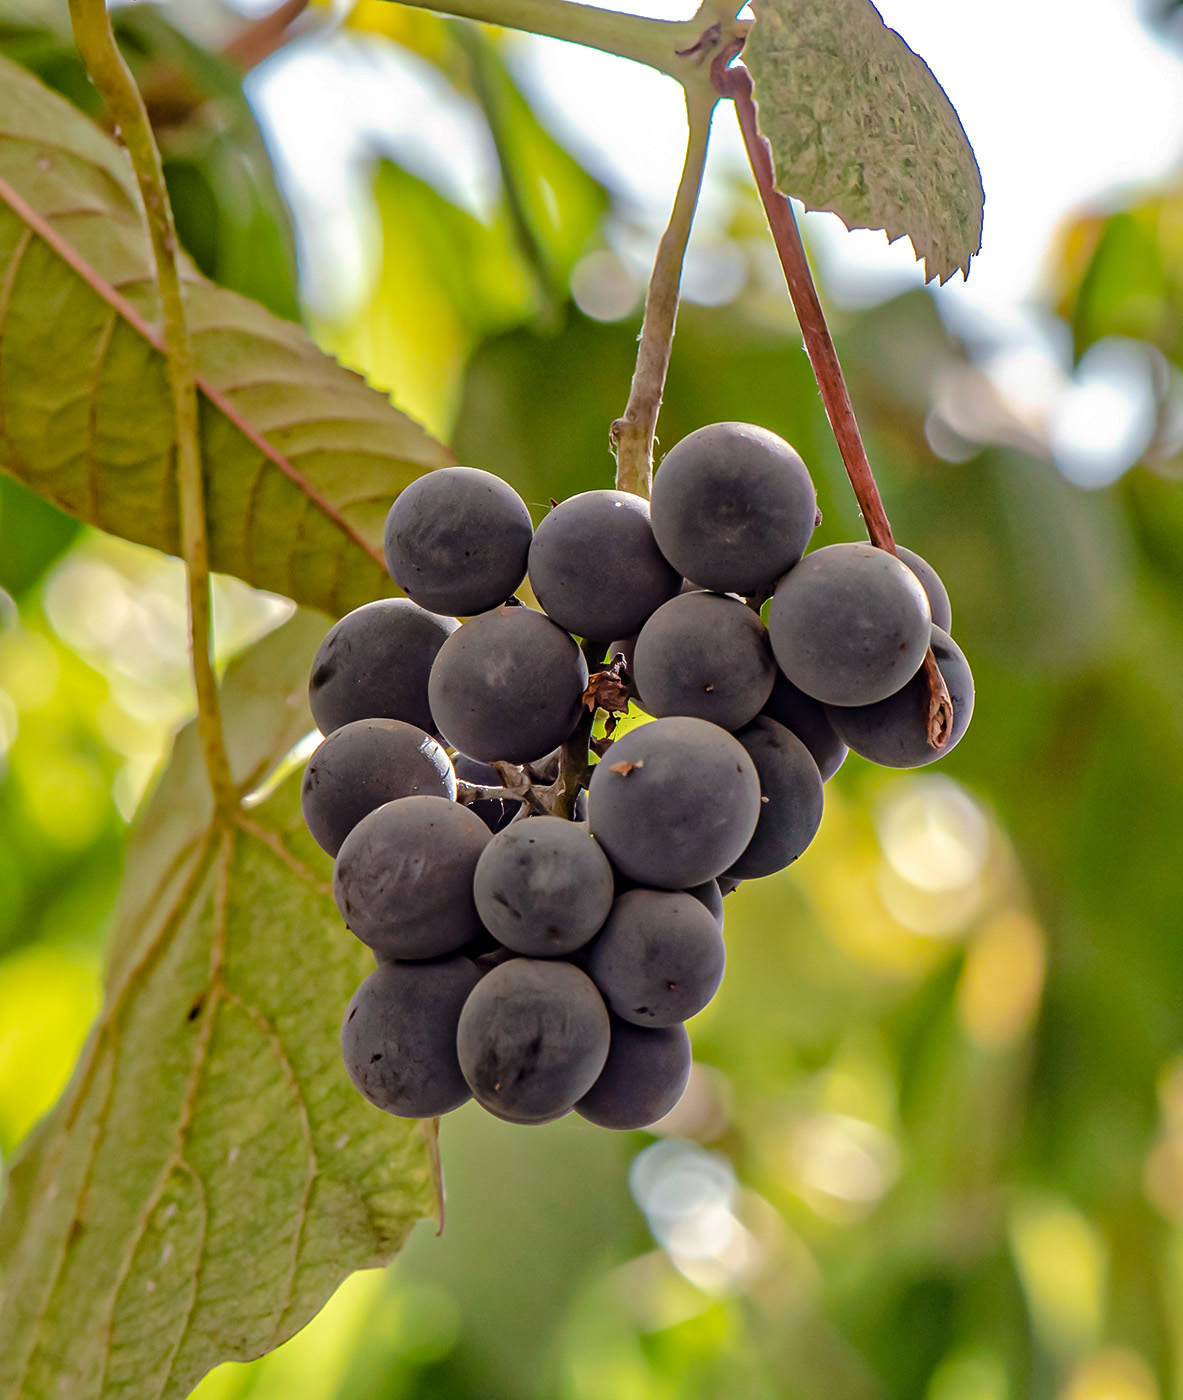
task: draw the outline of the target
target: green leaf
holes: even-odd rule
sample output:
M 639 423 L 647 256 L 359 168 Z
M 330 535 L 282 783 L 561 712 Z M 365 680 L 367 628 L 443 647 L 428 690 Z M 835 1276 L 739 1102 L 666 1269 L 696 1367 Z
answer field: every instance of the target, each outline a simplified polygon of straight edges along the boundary
M 170 765 L 132 833 L 103 1011 L 72 1082 L 56 1108 L 34 1131 L 12 1170 L 0 1223 L 0 1398 L 66 1395 L 81 1400 L 181 1397 L 216 1363 L 259 1356 L 305 1325 L 350 1270 L 384 1264 L 434 1205 L 432 1142 L 419 1124 L 379 1114 L 355 1092 L 341 1065 L 337 1041 L 342 1008 L 373 962 L 342 926 L 330 893 L 330 864 L 304 831 L 294 773 L 260 804 L 215 822 L 193 725 L 180 733 Z M 303 698 L 304 678 L 325 621 L 299 614 L 229 669 L 222 694 L 235 778 L 245 786 L 271 767 L 311 723 Z
M 22 69 L 0 58 L 0 466 L 66 511 L 104 530 L 170 552 L 179 552 L 176 492 L 173 477 L 174 427 L 159 329 L 151 253 L 135 185 L 124 152 L 84 116 Z M 449 460 L 446 450 L 355 375 L 320 353 L 300 329 L 187 269 L 185 287 L 201 396 L 201 423 L 212 567 L 336 615 L 393 589 L 380 558 L 381 528 L 391 500 L 410 479 Z
M 882 20 L 870 0 L 753 0 L 754 22 L 742 54 L 752 74 L 761 129 L 771 144 L 780 191 L 803 201 L 807 208 L 834 212 L 851 228 L 884 229 L 891 241 L 908 234 L 929 278 L 945 280 L 959 269 L 966 273 L 981 244 L 983 192 L 978 164 L 956 111 L 928 66 Z

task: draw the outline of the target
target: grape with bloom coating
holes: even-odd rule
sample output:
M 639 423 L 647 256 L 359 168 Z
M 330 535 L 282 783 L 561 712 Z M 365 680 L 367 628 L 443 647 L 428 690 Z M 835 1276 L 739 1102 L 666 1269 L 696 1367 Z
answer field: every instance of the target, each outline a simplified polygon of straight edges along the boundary
M 457 1044 L 461 1068 L 476 1100 L 491 1113 L 510 1122 L 539 1123 L 564 1114 L 592 1087 L 604 1066 L 609 1046 L 609 1017 L 602 998 L 587 975 L 567 962 L 518 957 L 491 968 L 468 997 L 458 1023 Z
M 457 1108 L 472 1096 L 460 1069 L 456 1046 L 456 1031 L 465 1000 L 481 978 L 477 967 L 466 957 L 453 957 L 431 963 L 382 963 L 360 986 L 349 1003 L 341 1034 L 342 1056 L 354 1085 L 371 1104 L 393 1115 L 418 1118 L 433 1117 Z
M 452 746 L 481 761 L 533 762 L 545 756 L 565 741 L 579 721 L 588 680 L 587 666 L 581 651 L 570 635 L 541 613 L 525 607 L 504 606 L 470 619 L 446 640 L 433 666 L 429 683 L 430 705 L 441 732 Z
M 737 729 L 754 718 L 770 696 L 777 670 L 761 618 L 739 600 L 718 594 L 700 591 L 678 596 L 660 607 L 643 627 L 635 643 L 632 671 L 648 712 L 656 716 L 695 716 L 728 729 Z
M 344 841 L 334 867 L 333 890 L 340 911 L 350 930 L 382 959 L 422 959 L 440 957 L 459 950 L 483 931 L 473 899 L 472 882 L 479 856 L 492 837 L 486 825 L 468 809 L 439 797 L 415 796 L 387 803 L 363 818 Z
M 617 869 L 640 885 L 683 891 L 717 877 L 737 859 L 754 834 L 760 809 L 760 789 L 755 767 L 743 747 L 728 732 L 699 718 L 654 719 L 618 739 L 593 771 L 588 804 L 590 829 Z
M 894 768 L 922 767 L 948 754 L 962 738 L 972 717 L 974 698 L 973 678 L 967 660 L 955 642 L 939 628 L 933 627 L 931 641 L 936 662 L 948 689 L 954 713 L 951 737 L 940 750 L 932 748 L 927 741 L 927 723 L 930 694 L 928 679 L 923 669 L 897 693 L 873 705 L 854 708 L 831 706 L 826 710 L 835 729 L 853 751 L 878 764 Z
M 301 791 L 302 812 L 310 833 L 326 853 L 335 856 L 351 830 L 374 809 L 395 799 L 417 795 L 432 795 L 451 800 L 456 796 L 456 778 L 447 753 L 433 737 L 409 724 L 389 719 L 367 719 L 352 722 L 333 731 L 310 756 L 304 772 Z
M 614 898 L 613 872 L 606 856 L 584 827 L 553 816 L 537 816 L 516 822 L 495 837 L 481 854 L 474 877 L 474 898 L 483 923 L 507 948 L 532 957 L 560 956 L 574 951 L 592 938 L 606 920 Z
M 384 552 L 389 573 L 407 595 L 422 607 L 436 613 L 469 616 L 496 607 L 512 595 L 525 577 L 533 524 L 525 504 L 511 486 L 487 471 L 459 466 L 434 470 L 410 483 L 394 501 L 384 525 Z
M 788 679 L 812 698 L 832 705 L 864 705 L 883 699 L 901 688 L 919 670 L 928 647 L 932 623 L 928 600 L 917 578 L 897 557 L 867 544 L 846 543 L 827 546 L 808 554 L 778 585 L 769 610 L 768 631 L 777 662 Z
M 657 544 L 675 569 L 704 588 L 747 595 L 765 591 L 800 559 L 816 526 L 816 493 L 808 472 L 799 455 L 787 442 L 765 429 L 751 424 L 724 422 L 702 427 L 679 441 L 665 457 L 654 477 L 651 506 L 652 525 Z
M 951 629 L 952 614 L 949 595 L 941 579 L 933 567 L 912 549 L 897 545 L 897 552 L 902 561 L 913 571 L 928 597 L 933 625 L 948 633 Z
M 818 767 L 823 782 L 828 781 L 840 768 L 848 753 L 847 745 L 839 738 L 830 722 L 824 705 L 808 696 L 791 682 L 778 669 L 772 692 L 762 712 L 786 728 L 804 743 Z
M 636 633 L 657 608 L 677 593 L 682 579 L 659 552 L 650 527 L 648 501 L 629 492 L 598 490 L 575 495 L 554 508 L 537 527 L 529 555 L 529 578 L 539 604 L 552 619 L 568 631 L 585 638 L 604 639 Z
M 313 664 L 309 688 L 310 707 L 318 728 L 326 736 L 347 723 L 368 718 L 384 718 L 404 721 L 430 733 L 435 731 L 427 694 L 429 672 L 442 643 L 459 625 L 455 618 L 438 616 L 405 599 L 380 599 L 355 609 L 334 625 L 324 637 Z
M 786 868 L 806 850 L 822 821 L 823 791 L 821 775 L 805 744 L 782 725 L 763 714 L 735 735 L 752 759 L 759 777 L 762 797 L 761 813 L 752 840 L 725 874 L 738 879 L 762 877 Z
M 643 1129 L 655 1123 L 672 1110 L 681 1097 L 688 1082 L 692 1060 L 689 1037 L 683 1024 L 661 1029 L 640 1027 L 613 1017 L 608 1058 L 592 1089 L 574 1105 L 577 1114 L 598 1126 L 619 1130 Z
M 684 891 L 637 889 L 620 895 L 589 953 L 587 966 L 590 975 L 614 1014 L 639 1026 L 667 1027 L 684 1021 L 706 1007 L 722 980 L 725 960 L 724 946 L 717 919 L 703 903 Z

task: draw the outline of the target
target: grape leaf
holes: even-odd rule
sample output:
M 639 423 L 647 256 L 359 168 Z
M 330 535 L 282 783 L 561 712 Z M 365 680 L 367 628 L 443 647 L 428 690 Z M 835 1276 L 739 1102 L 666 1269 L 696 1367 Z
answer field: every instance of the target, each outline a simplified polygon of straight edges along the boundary
M 890 241 L 907 234 L 929 277 L 945 280 L 959 269 L 965 272 L 981 245 L 983 190 L 976 159 L 956 112 L 931 70 L 883 20 L 869 0 L 752 0 L 755 17 L 742 54 L 752 76 L 760 127 L 772 148 L 779 189 L 813 209 L 834 212 L 851 228 L 884 229 Z
M 173 1400 L 219 1362 L 257 1357 L 305 1325 L 350 1270 L 384 1264 L 434 1203 L 433 1141 L 421 1126 L 374 1111 L 353 1089 L 339 1060 L 338 1033 L 343 1008 L 373 960 L 343 928 L 330 894 L 330 864 L 304 831 L 294 773 L 256 806 L 244 805 L 229 819 L 215 819 L 193 725 L 181 733 L 160 784 L 132 831 L 103 1010 L 68 1091 L 30 1137 L 11 1172 L 0 1221 L 0 1397 L 70 1396 L 72 1400 Z M 223 705 L 235 779 L 246 786 L 272 767 L 311 724 L 304 697 L 306 670 L 326 623 L 300 613 L 228 669 Z
M 178 514 L 173 474 L 174 434 L 150 246 L 133 177 L 123 150 L 91 121 L 23 69 L 0 57 L 0 466 L 73 515 L 114 534 L 178 554 Z M 336 615 L 393 589 L 380 557 L 381 528 L 391 500 L 414 476 L 450 460 L 445 449 L 362 380 L 319 351 L 299 328 L 230 291 L 212 285 L 186 264 L 185 291 L 201 394 L 201 430 L 212 567 Z

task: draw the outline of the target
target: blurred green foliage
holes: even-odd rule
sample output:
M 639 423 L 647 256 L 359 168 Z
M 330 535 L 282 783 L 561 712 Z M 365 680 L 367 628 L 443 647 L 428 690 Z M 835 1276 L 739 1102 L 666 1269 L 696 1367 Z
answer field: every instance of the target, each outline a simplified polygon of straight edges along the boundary
M 1067 324 L 1076 354 L 1118 336 L 1152 356 L 1159 423 L 1141 462 L 1103 490 L 1083 491 L 1057 472 L 1046 445 L 921 292 L 831 318 L 895 532 L 942 572 L 979 689 L 973 728 L 938 774 L 885 775 L 852 758 L 829 786 L 823 832 L 798 867 L 727 898 L 729 970 L 720 996 L 692 1026 L 697 1067 L 691 1090 L 662 1135 L 610 1135 L 569 1119 L 536 1132 L 509 1128 L 468 1107 L 442 1127 L 449 1214 L 442 1239 L 423 1227 L 386 1275 L 357 1275 L 305 1332 L 263 1362 L 216 1371 L 197 1392 L 207 1400 L 1001 1400 L 1162 1400 L 1183 1394 L 1183 964 L 1179 935 L 1179 814 L 1183 809 L 1183 496 L 1178 479 L 1183 259 L 1179 189 L 1174 186 L 1080 218 L 1052 251 L 1049 308 Z M 0 631 L 0 1149 L 7 1153 L 60 1088 L 92 1014 L 123 825 L 187 699 L 178 578 L 162 560 L 73 530 L 5 484 L 0 506 L 3 582 L 20 607 Z M 625 400 L 639 320 L 592 321 L 563 290 L 624 216 L 545 131 L 509 77 L 506 40 L 495 35 L 480 53 L 497 94 L 502 201 L 478 220 L 390 161 L 374 168 L 375 209 L 382 229 L 367 301 L 320 332 L 329 343 L 451 437 L 459 458 L 506 475 L 535 507 L 611 480 L 606 428 Z M 728 306 L 683 308 L 660 432 L 665 445 L 712 418 L 751 419 L 787 435 L 811 464 L 825 517 L 818 542 L 858 536 L 859 524 L 795 329 L 751 254 L 752 202 L 739 193 L 729 237 L 749 276 Z M 277 296 L 273 268 L 243 257 L 208 203 L 232 199 L 241 130 L 199 182 L 173 182 L 180 222 L 201 265 L 257 297 Z M 354 28 L 408 46 L 479 107 L 470 48 L 445 21 L 374 3 L 356 9 Z M 223 605 L 224 645 L 266 621 L 242 589 Z M 69 63 L 53 77 L 41 46 L 0 42 L 70 93 Z

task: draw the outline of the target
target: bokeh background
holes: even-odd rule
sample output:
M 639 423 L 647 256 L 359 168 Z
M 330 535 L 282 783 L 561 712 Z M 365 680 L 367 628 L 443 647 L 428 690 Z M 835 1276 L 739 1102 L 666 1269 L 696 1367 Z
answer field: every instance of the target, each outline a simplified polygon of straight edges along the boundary
M 936 564 L 954 597 L 954 629 L 977 672 L 977 708 L 970 734 L 940 770 L 887 775 L 852 757 L 829 786 L 822 834 L 796 867 L 727 898 L 728 972 L 721 994 L 691 1026 L 697 1067 L 685 1099 L 656 1134 L 609 1135 L 578 1120 L 514 1130 L 468 1107 L 443 1124 L 449 1217 L 442 1239 L 423 1225 L 390 1270 L 356 1275 L 303 1334 L 257 1364 L 221 1367 L 199 1387 L 200 1400 L 1170 1400 L 1183 1396 L 1183 61 L 1183 7 L 1165 0 L 998 0 L 989 7 L 883 0 L 882 13 L 929 60 L 959 109 L 980 158 L 988 198 L 984 249 L 968 282 L 925 291 L 906 247 L 809 215 L 804 227 L 896 535 Z M 626 62 L 368 0 L 310 9 L 283 33 L 259 21 L 272 4 L 122 6 L 118 25 L 153 111 L 184 243 L 205 272 L 295 318 L 454 445 L 461 460 L 505 475 L 534 507 L 611 480 L 606 433 L 626 398 L 645 275 L 681 162 L 681 106 L 675 85 Z M 6 1157 L 62 1088 L 94 1012 L 125 827 L 190 705 L 180 564 L 86 530 L 0 479 L 0 1146 Z M 860 533 L 728 112 L 722 109 L 659 435 L 665 444 L 715 418 L 757 420 L 794 441 L 815 473 L 825 517 L 819 543 Z M 57 0 L 0 0 L 0 48 L 96 113 Z M 215 629 L 222 658 L 277 624 L 287 603 L 219 579 Z

